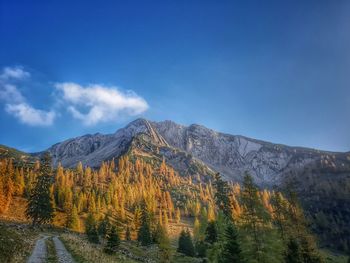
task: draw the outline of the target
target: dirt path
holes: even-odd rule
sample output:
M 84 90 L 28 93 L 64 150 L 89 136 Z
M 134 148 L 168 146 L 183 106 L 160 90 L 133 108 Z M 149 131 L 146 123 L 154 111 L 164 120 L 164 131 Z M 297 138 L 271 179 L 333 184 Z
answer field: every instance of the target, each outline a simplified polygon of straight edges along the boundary
M 47 254 L 47 250 L 45 240 L 49 237 L 47 236 L 43 236 L 43 237 L 36 241 L 36 243 L 33 251 L 30 257 L 27 262 L 28 263 L 42 263 L 46 262 Z
M 54 238 L 53 236 L 53 241 L 55 246 L 58 259 L 58 262 L 61 263 L 73 263 L 75 262 L 72 257 L 70 253 L 68 252 L 63 244 L 56 235 Z

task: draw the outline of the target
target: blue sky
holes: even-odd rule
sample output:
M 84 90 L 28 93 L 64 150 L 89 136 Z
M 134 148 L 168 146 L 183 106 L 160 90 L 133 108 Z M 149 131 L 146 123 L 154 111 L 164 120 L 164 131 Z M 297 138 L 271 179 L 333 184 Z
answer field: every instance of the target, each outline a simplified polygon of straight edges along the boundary
M 111 133 L 137 117 L 143 117 L 157 121 L 169 119 L 182 124 L 198 123 L 223 132 L 243 135 L 272 142 L 338 151 L 350 151 L 350 15 L 350 1 L 148 1 L 34 1 L 0 0 L 0 143 L 28 151 L 42 150 L 59 141 L 75 136 L 96 132 Z

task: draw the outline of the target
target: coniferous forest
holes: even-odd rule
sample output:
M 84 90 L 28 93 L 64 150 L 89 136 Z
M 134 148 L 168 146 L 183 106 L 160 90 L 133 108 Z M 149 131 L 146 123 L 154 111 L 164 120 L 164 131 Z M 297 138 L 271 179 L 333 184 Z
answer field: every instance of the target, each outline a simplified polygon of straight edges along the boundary
M 125 243 L 146 250 L 151 247 L 157 250 L 153 260 L 161 262 L 176 262 L 182 254 L 188 261 L 205 260 L 209 262 L 311 262 L 327 262 L 324 254 L 320 253 L 316 237 L 312 232 L 302 209 L 297 195 L 291 185 L 282 192 L 258 188 L 250 175 L 246 173 L 242 184 L 225 182 L 218 173 L 207 181 L 203 182 L 200 177 L 196 178 L 180 176 L 164 159 L 160 161 L 135 158 L 125 155 L 118 159 L 102 163 L 99 169 L 84 167 L 80 162 L 75 169 L 65 169 L 60 165 L 53 169 L 49 153 L 33 163 L 16 162 L 11 158 L 2 159 L 0 163 L 0 202 L 1 214 L 6 217 L 14 204 L 24 207 L 23 218 L 17 218 L 28 223 L 34 228 L 46 226 L 69 230 L 90 243 L 103 248 L 103 253 L 112 256 L 119 251 L 126 253 Z

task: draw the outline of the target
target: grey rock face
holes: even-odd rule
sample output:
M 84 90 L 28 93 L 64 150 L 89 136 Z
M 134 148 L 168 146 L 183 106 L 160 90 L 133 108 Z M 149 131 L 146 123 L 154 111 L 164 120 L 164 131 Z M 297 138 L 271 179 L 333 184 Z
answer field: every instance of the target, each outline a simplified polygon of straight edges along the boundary
M 228 180 L 241 181 L 245 172 L 249 172 L 259 185 L 271 186 L 280 182 L 282 176 L 289 171 L 299 169 L 320 160 L 321 156 L 334 153 L 323 152 L 311 149 L 274 144 L 245 137 L 226 134 L 214 131 L 203 126 L 194 124 L 189 126 L 180 125 L 171 121 L 153 122 L 142 119 L 137 119 L 115 133 L 107 135 L 98 134 L 79 137 L 59 143 L 47 149 L 51 152 L 55 166 L 60 162 L 64 166 L 71 167 L 82 161 L 84 165 L 88 165 L 92 167 L 98 167 L 102 161 L 118 157 L 126 151 L 134 137 L 141 134 L 145 134 L 150 137 L 153 144 L 161 147 L 177 149 L 182 153 L 189 154 L 192 159 L 202 162 L 211 169 L 220 172 Z M 171 159 L 171 165 L 185 170 L 189 168 L 182 163 L 183 159 L 176 155 L 172 154 Z
M 311 149 L 278 145 L 241 136 L 235 136 L 217 132 L 200 125 L 193 124 L 188 127 L 180 125 L 170 121 L 158 122 L 152 123 L 169 144 L 173 146 L 181 149 L 191 154 L 222 174 L 227 180 L 241 181 L 246 171 L 250 173 L 259 185 L 271 186 L 280 182 L 282 176 L 288 171 L 298 169 L 319 160 L 322 152 Z

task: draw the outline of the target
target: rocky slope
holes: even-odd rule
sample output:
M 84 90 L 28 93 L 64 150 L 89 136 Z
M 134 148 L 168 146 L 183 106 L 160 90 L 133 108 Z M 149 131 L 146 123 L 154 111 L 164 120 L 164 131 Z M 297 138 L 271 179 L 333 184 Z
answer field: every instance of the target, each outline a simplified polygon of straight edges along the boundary
M 260 186 L 271 186 L 280 184 L 285 175 L 293 171 L 302 170 L 306 167 L 315 166 L 326 158 L 330 165 L 337 163 L 339 165 L 350 166 L 350 154 L 344 153 L 333 153 L 298 147 L 291 147 L 252 139 L 245 137 L 226 134 L 214 131 L 203 126 L 194 124 L 189 126 L 180 125 L 171 121 L 153 122 L 142 119 L 137 119 L 115 133 L 107 135 L 98 134 L 79 137 L 59 143 L 48 149 L 51 153 L 55 165 L 59 162 L 68 167 L 74 166 L 80 161 L 89 166 L 98 167 L 102 161 L 116 158 L 129 150 L 132 141 L 140 135 L 144 135 L 144 140 L 138 142 L 138 154 L 142 155 L 142 151 L 155 156 L 164 156 L 166 160 L 183 174 L 200 174 L 193 166 L 200 166 L 209 174 L 215 171 L 219 172 L 228 180 L 241 181 L 245 171 L 249 172 Z M 156 153 L 161 149 L 162 153 Z
M 93 135 L 86 135 L 61 142 L 54 145 L 48 149 L 52 156 L 54 165 L 56 165 L 60 162 L 64 167 L 73 167 L 81 160 L 85 166 L 86 165 L 93 167 L 98 167 L 101 163 L 103 161 L 118 157 L 127 150 L 133 138 L 140 134 L 145 134 L 149 135 L 153 142 L 158 145 L 167 145 L 166 141 L 157 133 L 153 129 L 148 122 L 140 119 L 130 123 L 124 128 L 120 129 L 114 134 L 103 135 L 98 133 Z

